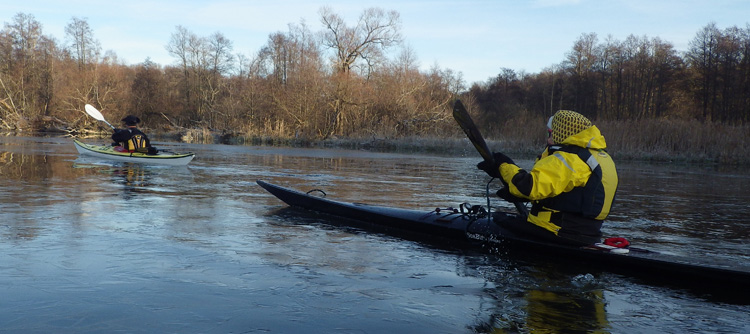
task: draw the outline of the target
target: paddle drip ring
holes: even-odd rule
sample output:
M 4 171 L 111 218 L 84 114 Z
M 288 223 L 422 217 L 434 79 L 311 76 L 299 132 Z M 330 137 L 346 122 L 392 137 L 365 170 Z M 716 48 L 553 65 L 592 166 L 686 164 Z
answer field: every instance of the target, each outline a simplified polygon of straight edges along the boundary
M 629 246 L 630 245 L 628 240 L 624 238 L 620 237 L 615 237 L 611 238 L 608 238 L 604 240 L 604 244 L 610 246 L 618 248 L 624 248 Z

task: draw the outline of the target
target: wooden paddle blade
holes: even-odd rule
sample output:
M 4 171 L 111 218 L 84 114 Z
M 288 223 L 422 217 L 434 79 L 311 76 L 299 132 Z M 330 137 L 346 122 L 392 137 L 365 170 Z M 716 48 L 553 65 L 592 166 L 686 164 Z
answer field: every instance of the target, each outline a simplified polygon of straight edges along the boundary
M 453 109 L 453 116 L 454 118 L 485 161 L 492 162 L 493 160 L 492 153 L 478 129 L 460 99 L 455 101 Z

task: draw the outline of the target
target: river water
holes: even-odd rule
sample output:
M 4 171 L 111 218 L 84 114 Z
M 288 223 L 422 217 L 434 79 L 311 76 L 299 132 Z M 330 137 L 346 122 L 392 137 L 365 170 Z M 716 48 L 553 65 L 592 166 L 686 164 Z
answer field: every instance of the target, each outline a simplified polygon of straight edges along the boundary
M 623 333 L 750 333 L 750 304 L 604 272 L 588 272 L 535 263 L 494 254 L 449 249 L 337 224 L 336 219 L 289 208 L 254 183 L 257 178 L 303 190 L 324 189 L 330 198 L 410 208 L 454 207 L 461 203 L 485 204 L 486 175 L 474 167 L 479 159 L 468 142 L 464 156 L 395 154 L 327 149 L 300 149 L 156 142 L 156 146 L 198 154 L 188 167 L 141 166 L 79 157 L 70 138 L 0 137 L 0 333 L 546 333 L 569 332 Z M 733 263 L 746 269 L 750 264 L 750 206 L 750 173 L 740 168 L 618 164 L 621 183 L 615 210 L 603 229 L 606 235 L 627 237 L 634 244 L 703 261 Z M 512 211 L 512 206 L 493 199 L 493 208 Z M 516 160 L 523 167 L 530 167 L 531 160 Z

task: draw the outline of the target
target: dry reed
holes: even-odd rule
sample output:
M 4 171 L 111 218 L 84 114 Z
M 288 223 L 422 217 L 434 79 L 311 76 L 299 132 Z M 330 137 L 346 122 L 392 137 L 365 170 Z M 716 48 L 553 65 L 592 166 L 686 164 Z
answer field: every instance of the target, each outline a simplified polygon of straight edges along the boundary
M 618 160 L 666 161 L 690 163 L 716 163 L 738 165 L 750 165 L 750 125 L 731 125 L 691 120 L 625 120 L 594 122 L 605 136 L 608 146 L 608 152 Z M 459 130 L 442 136 L 421 137 L 417 136 L 396 138 L 373 136 L 358 138 L 339 138 L 319 140 L 281 136 L 279 129 L 283 124 L 266 125 L 278 135 L 262 134 L 251 131 L 237 135 L 225 142 L 236 144 L 279 146 L 341 148 L 396 152 L 417 152 L 446 155 L 455 154 L 461 155 L 474 154 L 472 146 Z M 526 158 L 532 158 L 543 149 L 546 138 L 545 122 L 542 117 L 529 117 L 509 119 L 501 123 L 487 126 L 485 136 L 491 149 Z M 217 142 L 221 135 L 212 134 L 206 129 L 188 131 L 181 139 L 186 142 L 203 143 Z

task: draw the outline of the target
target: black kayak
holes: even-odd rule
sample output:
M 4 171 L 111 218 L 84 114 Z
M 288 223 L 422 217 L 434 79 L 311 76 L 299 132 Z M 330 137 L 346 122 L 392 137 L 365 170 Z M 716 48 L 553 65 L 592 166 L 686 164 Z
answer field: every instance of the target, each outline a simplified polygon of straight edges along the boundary
M 524 254 L 534 253 L 548 259 L 569 260 L 587 267 L 657 281 L 671 285 L 696 288 L 704 292 L 726 294 L 739 298 L 749 297 L 750 271 L 737 270 L 734 264 L 721 265 L 717 264 L 708 265 L 691 262 L 689 258 L 674 256 L 635 247 L 619 248 L 602 244 L 575 246 L 533 238 L 505 225 L 497 223 L 497 215 L 509 215 L 505 213 L 488 214 L 475 208 L 448 209 L 428 211 L 396 208 L 338 201 L 324 198 L 325 192 L 312 190 L 306 193 L 257 180 L 257 184 L 288 205 L 362 222 L 387 232 L 404 233 L 422 240 L 444 240 L 455 246 L 498 251 L 502 253 L 517 250 Z

